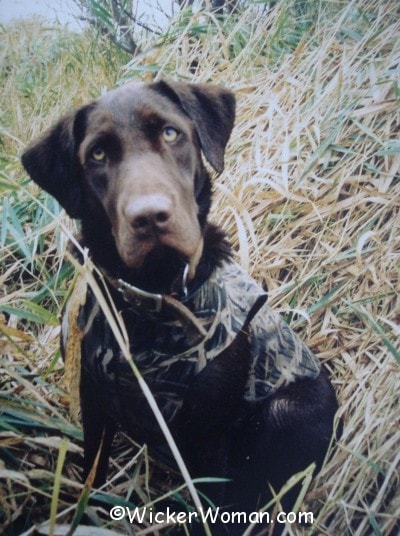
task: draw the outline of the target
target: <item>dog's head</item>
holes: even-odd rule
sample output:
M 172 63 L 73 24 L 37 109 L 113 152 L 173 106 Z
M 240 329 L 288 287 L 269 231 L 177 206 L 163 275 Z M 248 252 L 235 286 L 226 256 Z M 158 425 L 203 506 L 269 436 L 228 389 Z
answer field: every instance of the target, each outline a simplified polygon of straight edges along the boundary
M 224 163 L 224 152 L 233 126 L 235 113 L 235 99 L 230 92 L 212 85 L 193 85 L 161 81 L 150 84 L 132 83 L 112 91 L 93 103 L 83 107 L 61 120 L 28 148 L 22 157 L 22 163 L 32 179 L 57 199 L 71 217 L 82 220 L 83 230 L 96 227 L 108 229 L 123 264 L 130 269 L 140 269 L 150 252 L 164 248 L 170 249 L 189 260 L 197 252 L 210 204 L 210 183 L 201 158 L 201 152 L 216 171 L 221 173 Z

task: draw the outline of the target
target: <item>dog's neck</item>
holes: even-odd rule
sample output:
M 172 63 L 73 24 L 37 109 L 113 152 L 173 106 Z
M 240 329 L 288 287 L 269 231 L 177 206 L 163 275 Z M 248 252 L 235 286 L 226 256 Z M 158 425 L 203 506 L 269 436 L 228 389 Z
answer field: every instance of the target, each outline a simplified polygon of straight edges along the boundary
M 148 292 L 170 295 L 174 295 L 179 299 L 181 295 L 192 292 L 200 286 L 223 261 L 231 259 L 231 247 L 223 231 L 213 224 L 207 223 L 204 232 L 203 242 L 198 251 L 198 257 L 191 266 L 186 259 L 183 259 L 172 250 L 165 249 L 157 251 L 150 255 L 140 270 L 129 269 L 122 261 L 116 262 L 120 258 L 115 246 L 110 230 L 94 226 L 89 228 L 82 227 L 81 245 L 88 248 L 94 263 L 111 277 L 116 280 L 120 279 L 129 284 Z M 102 238 L 102 248 L 92 247 L 99 238 L 99 234 Z M 187 286 L 187 293 L 183 287 Z

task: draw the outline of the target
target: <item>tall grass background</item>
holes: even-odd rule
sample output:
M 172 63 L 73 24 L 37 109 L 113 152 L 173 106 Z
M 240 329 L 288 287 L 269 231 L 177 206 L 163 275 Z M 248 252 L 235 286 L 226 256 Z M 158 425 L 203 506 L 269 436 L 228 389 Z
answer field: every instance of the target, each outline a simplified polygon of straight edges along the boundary
M 109 479 L 95 506 L 86 506 L 91 490 L 78 480 L 82 435 L 80 423 L 70 417 L 68 392 L 59 351 L 59 315 L 74 279 L 74 269 L 65 259 L 66 242 L 77 230 L 55 201 L 30 183 L 18 159 L 26 144 L 67 111 L 132 78 L 151 81 L 154 77 L 170 77 L 184 81 L 220 84 L 236 91 L 238 105 L 236 125 L 227 151 L 225 172 L 214 180 L 214 201 L 211 219 L 227 229 L 238 261 L 269 289 L 269 304 L 278 310 L 328 367 L 341 404 L 339 413 L 344 422 L 344 433 L 318 476 L 311 483 L 305 478 L 299 510 L 314 512 L 313 526 L 287 525 L 286 534 L 360 535 L 395 535 L 400 531 L 400 438 L 399 407 L 400 381 L 400 311 L 399 288 L 400 254 L 400 141 L 399 137 L 400 59 L 400 4 L 395 0 L 356 0 L 345 2 L 311 0 L 304 2 L 282 2 L 269 9 L 267 4 L 252 4 L 239 15 L 221 20 L 206 12 L 178 14 L 161 36 L 140 35 L 142 52 L 132 59 L 92 32 L 77 36 L 37 20 L 21 21 L 0 29 L 1 94 L 0 157 L 1 240 L 0 303 L 0 528 L 5 534 L 89 534 L 79 527 L 84 509 L 94 525 L 90 533 L 165 534 L 164 527 L 142 526 L 111 520 L 108 513 L 112 504 L 148 506 L 178 489 L 182 501 L 189 500 L 178 475 L 170 474 L 149 459 L 147 450 L 122 436 L 118 439 Z

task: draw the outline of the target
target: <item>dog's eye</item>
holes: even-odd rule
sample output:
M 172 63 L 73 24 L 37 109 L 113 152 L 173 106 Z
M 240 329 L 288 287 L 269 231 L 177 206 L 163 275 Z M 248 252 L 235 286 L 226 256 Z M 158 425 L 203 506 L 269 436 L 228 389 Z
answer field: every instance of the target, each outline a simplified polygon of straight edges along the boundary
M 172 143 L 177 140 L 178 135 L 178 131 L 172 127 L 164 127 L 162 135 L 163 135 L 163 139 L 168 143 Z
M 99 161 L 99 162 L 104 160 L 106 156 L 106 154 L 104 150 L 100 147 L 94 147 L 92 151 L 91 150 L 91 155 L 94 160 Z

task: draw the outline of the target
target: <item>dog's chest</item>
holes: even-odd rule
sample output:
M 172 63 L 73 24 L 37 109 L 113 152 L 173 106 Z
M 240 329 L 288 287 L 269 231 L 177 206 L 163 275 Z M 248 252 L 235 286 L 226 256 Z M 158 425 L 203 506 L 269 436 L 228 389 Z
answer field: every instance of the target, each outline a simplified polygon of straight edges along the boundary
M 187 388 L 197 374 L 231 344 L 245 326 L 250 350 L 248 376 L 243 398 L 252 401 L 267 397 L 280 386 L 303 377 L 316 377 L 319 373 L 319 363 L 312 352 L 304 345 L 293 331 L 266 305 L 261 306 L 247 326 L 248 313 L 265 293 L 237 264 L 228 263 L 215 271 L 209 281 L 196 291 L 187 304 L 201 323 L 207 335 L 196 345 L 191 344 L 180 320 L 140 313 L 127 306 L 121 314 L 130 343 L 130 353 L 140 373 L 150 389 L 167 422 L 171 422 L 181 407 Z M 79 308 L 76 321 L 83 336 L 81 343 L 81 364 L 83 373 L 88 374 L 97 387 L 99 394 L 99 403 L 103 403 L 107 411 L 120 421 L 129 421 L 128 428 L 143 427 L 143 423 L 149 422 L 149 428 L 153 428 L 154 420 L 153 414 L 133 371 L 131 366 L 124 355 L 105 313 L 95 298 L 93 293 L 88 287 L 85 300 Z M 68 326 L 64 326 L 64 339 L 68 339 Z
M 171 422 L 181 406 L 187 388 L 199 369 L 199 351 L 195 352 L 188 346 L 185 334 L 177 322 L 158 322 L 154 319 L 137 315 L 135 312 L 127 310 L 122 315 L 130 341 L 129 351 L 138 371 L 150 389 L 167 422 Z M 133 426 L 137 415 L 137 427 L 154 420 L 151 410 L 130 363 L 122 351 L 103 312 L 99 308 L 90 327 L 82 341 L 81 351 L 83 372 L 89 375 L 107 401 L 107 411 L 114 414 L 121 421 L 129 421 L 128 428 Z M 86 305 L 88 309 L 81 309 L 82 322 L 88 316 L 87 312 L 93 307 L 98 307 L 93 300 L 93 296 L 89 296 Z
M 232 290 L 226 283 L 227 268 L 214 272 L 210 279 L 188 299 L 185 305 L 194 314 L 206 333 L 203 339 L 193 344 L 182 321 L 178 319 L 155 313 L 144 313 L 128 306 L 119 312 L 129 339 L 130 354 L 142 376 L 148 385 L 166 420 L 170 423 L 181 406 L 187 389 L 195 376 L 233 342 L 245 323 L 249 309 L 263 292 L 251 283 L 244 281 L 245 288 Z M 98 386 L 118 415 L 127 407 L 135 407 L 135 412 L 144 415 L 148 406 L 131 366 L 124 355 L 105 313 L 97 301 L 91 289 L 87 288 L 85 303 L 79 309 L 77 322 L 83 335 L 81 346 L 81 362 L 84 370 Z M 237 274 L 238 265 L 229 265 L 230 279 Z M 243 277 L 239 277 L 239 281 L 243 281 Z

